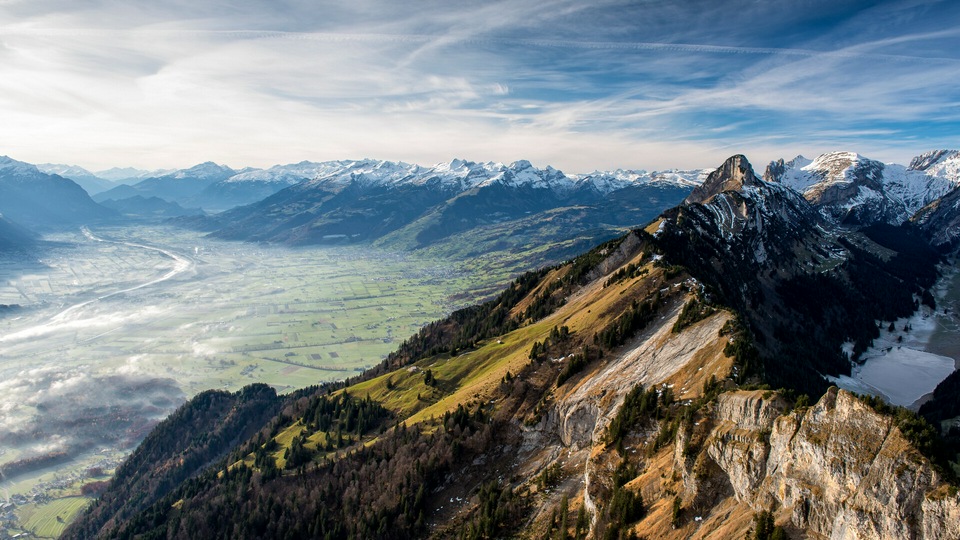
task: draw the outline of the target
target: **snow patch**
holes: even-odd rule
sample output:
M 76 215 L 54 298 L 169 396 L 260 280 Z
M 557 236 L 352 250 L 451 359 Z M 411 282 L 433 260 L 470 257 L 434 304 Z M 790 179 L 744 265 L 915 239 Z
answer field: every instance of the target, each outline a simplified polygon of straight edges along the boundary
M 934 313 L 927 306 L 922 306 L 911 317 L 899 319 L 882 327 L 880 335 L 861 356 L 862 364 L 853 364 L 851 376 L 825 377 L 839 387 L 855 392 L 880 396 L 892 404 L 907 407 L 914 405 L 916 401 L 934 390 L 938 384 L 955 370 L 955 359 L 931 353 L 924 350 L 937 326 Z M 852 356 L 853 343 L 845 343 L 842 349 Z
M 923 396 L 933 391 L 939 383 L 954 371 L 955 364 L 954 359 L 900 346 L 892 349 L 882 356 L 873 358 L 855 369 L 852 377 L 844 377 L 845 381 L 839 381 L 851 387 L 837 385 L 850 390 L 863 392 L 864 388 L 872 390 L 868 392 L 875 395 L 879 394 L 892 404 L 907 407 L 912 405 Z

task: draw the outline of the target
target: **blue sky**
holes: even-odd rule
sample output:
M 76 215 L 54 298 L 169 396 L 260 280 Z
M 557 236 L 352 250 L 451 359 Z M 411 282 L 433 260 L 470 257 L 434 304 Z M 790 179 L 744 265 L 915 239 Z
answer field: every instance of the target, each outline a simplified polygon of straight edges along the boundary
M 248 0 L 242 1 L 0 0 L 0 152 L 25 161 L 78 164 L 94 170 L 113 166 L 186 167 L 208 159 L 236 167 L 368 157 L 428 164 L 460 158 L 509 162 L 522 159 L 576 173 L 599 169 L 715 166 L 732 153 L 744 153 L 760 169 L 771 159 L 843 149 L 885 161 L 905 162 L 926 149 L 960 147 L 960 2 L 952 1 L 592 1 L 352 1 Z

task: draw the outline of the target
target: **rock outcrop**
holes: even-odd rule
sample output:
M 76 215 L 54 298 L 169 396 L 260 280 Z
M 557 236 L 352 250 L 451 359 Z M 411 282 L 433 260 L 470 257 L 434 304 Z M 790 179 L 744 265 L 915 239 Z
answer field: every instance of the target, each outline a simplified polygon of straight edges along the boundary
M 960 238 L 960 188 L 957 188 L 923 208 L 913 216 L 912 220 L 915 224 L 919 225 L 925 236 L 934 246 L 944 252 L 951 251 L 955 248 Z
M 712 414 L 713 427 L 694 463 L 682 461 L 676 465 L 685 471 L 684 500 L 702 499 L 705 486 L 729 485 L 734 499 L 758 512 L 773 508 L 777 519 L 818 538 L 843 539 L 847 538 L 960 539 L 960 502 L 955 489 L 945 485 L 933 467 L 905 439 L 890 417 L 881 415 L 848 392 L 832 388 L 818 403 L 802 412 L 786 410 L 786 403 L 772 392 L 731 392 L 720 396 Z M 677 448 L 689 444 L 680 437 Z
M 739 191 L 745 186 L 757 186 L 761 181 L 754 173 L 751 165 L 745 156 L 738 154 L 727 159 L 721 167 L 710 173 L 705 182 L 699 186 L 685 199 L 684 203 L 704 203 L 717 194 L 726 191 Z

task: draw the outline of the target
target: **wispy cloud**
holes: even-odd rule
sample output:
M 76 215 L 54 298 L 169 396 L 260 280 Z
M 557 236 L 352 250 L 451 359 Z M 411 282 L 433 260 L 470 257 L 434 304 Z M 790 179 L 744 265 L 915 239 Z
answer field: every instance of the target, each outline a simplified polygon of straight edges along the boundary
M 951 144 L 945 124 L 960 124 L 960 92 L 954 84 L 960 74 L 960 13 L 950 2 L 763 2 L 656 2 L 508 1 L 458 5 L 445 2 L 299 2 L 191 3 L 171 0 L 120 4 L 104 0 L 79 3 L 52 0 L 0 3 L 0 149 L 31 161 L 69 161 L 94 168 L 130 164 L 152 167 L 186 166 L 209 158 L 237 165 L 269 165 L 277 162 L 369 156 L 429 163 L 457 156 L 507 161 L 524 158 L 574 171 L 606 167 L 709 166 L 730 151 L 786 154 L 842 139 L 864 153 L 895 148 L 898 138 L 909 151 Z

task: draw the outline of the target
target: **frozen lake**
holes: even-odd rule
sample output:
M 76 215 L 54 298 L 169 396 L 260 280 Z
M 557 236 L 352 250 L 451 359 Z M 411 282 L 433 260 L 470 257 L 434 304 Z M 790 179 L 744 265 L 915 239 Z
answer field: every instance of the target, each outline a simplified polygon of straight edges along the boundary
M 910 407 L 923 397 L 932 392 L 941 381 L 954 371 L 956 362 L 951 358 L 905 347 L 896 347 L 885 353 L 867 360 L 863 365 L 854 367 L 851 377 L 844 376 L 834 379 L 838 386 L 859 393 L 865 393 L 882 396 L 890 403 L 901 406 Z
M 956 270 L 952 269 L 936 284 L 937 310 L 932 310 L 924 306 L 910 318 L 899 319 L 893 322 L 893 331 L 886 322 L 873 346 L 862 355 L 863 364 L 853 366 L 851 376 L 829 377 L 834 384 L 851 391 L 881 396 L 892 404 L 917 409 L 923 399 L 935 389 L 938 384 L 959 367 L 956 343 L 958 330 L 957 311 L 958 305 L 957 290 L 960 284 Z

